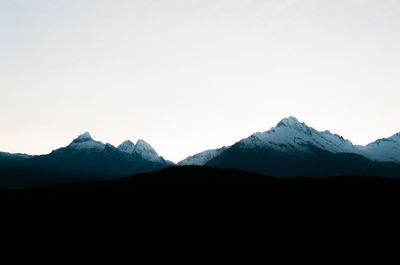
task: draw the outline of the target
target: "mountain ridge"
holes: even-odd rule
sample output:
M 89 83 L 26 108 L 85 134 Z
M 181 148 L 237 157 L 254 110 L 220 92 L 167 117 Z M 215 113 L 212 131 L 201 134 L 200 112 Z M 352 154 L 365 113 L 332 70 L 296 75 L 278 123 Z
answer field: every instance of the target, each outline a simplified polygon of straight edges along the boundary
M 231 145 L 205 151 L 191 156 L 179 162 L 178 166 L 188 165 L 209 166 L 220 168 L 229 168 L 249 171 L 277 177 L 291 177 L 295 176 L 314 177 L 354 175 L 365 176 L 400 177 L 400 134 L 398 133 L 388 138 L 383 138 L 365 146 L 358 146 L 341 136 L 327 130 L 319 131 L 292 116 L 283 119 L 274 127 L 267 131 L 255 133 Z M 21 154 L 0 153 L 0 187 L 22 187 L 70 182 L 82 182 L 98 180 L 112 180 L 136 174 L 157 170 L 176 165 L 158 154 L 154 148 L 145 141 L 140 139 L 135 143 L 130 140 L 126 140 L 116 147 L 110 144 L 94 140 L 89 133 L 85 132 L 74 139 L 69 145 L 54 150 L 47 155 L 32 156 Z
M 115 179 L 139 173 L 148 172 L 171 166 L 171 162 L 165 160 L 160 156 L 155 159 L 154 154 L 157 154 L 151 146 L 143 141 L 138 142 L 146 147 L 140 149 L 136 152 L 130 154 L 122 151 L 110 144 L 94 140 L 88 132 L 80 135 L 76 138 L 68 145 L 54 150 L 48 154 L 44 155 L 24 157 L 22 160 L 19 155 L 9 154 L 7 159 L 0 159 L 0 187 L 24 187 L 56 184 L 70 182 L 83 182 L 97 180 Z M 150 155 L 145 152 L 152 152 Z
M 310 144 L 323 150 L 335 153 L 349 153 L 361 155 L 371 160 L 375 160 L 381 162 L 393 162 L 400 163 L 400 133 L 395 134 L 391 137 L 379 139 L 365 146 L 355 145 L 349 140 L 337 134 L 332 133 L 328 130 L 323 131 L 319 131 L 307 125 L 303 122 L 300 122 L 297 118 L 290 116 L 279 121 L 277 125 L 269 130 L 255 133 L 246 138 L 240 140 L 234 144 L 242 144 L 244 148 L 255 148 L 257 147 L 264 148 L 268 147 L 276 151 L 280 151 L 294 153 L 302 153 L 306 152 Z M 201 152 L 188 157 L 177 164 L 190 165 L 190 161 L 193 157 L 200 156 L 203 152 Z M 220 153 L 215 151 L 221 148 L 204 151 L 208 152 L 214 150 L 215 156 L 209 158 L 204 164 L 198 163 L 194 165 L 204 165 Z M 392 143 L 396 146 L 388 146 L 380 147 L 379 142 Z M 396 150 L 391 152 L 387 150 Z M 387 149 L 384 151 L 381 149 Z

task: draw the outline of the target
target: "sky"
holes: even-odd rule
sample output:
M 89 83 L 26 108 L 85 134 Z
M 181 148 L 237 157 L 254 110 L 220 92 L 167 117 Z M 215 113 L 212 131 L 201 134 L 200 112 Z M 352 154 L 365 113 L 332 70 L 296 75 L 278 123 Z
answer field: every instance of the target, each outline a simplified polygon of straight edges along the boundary
M 0 0 L 0 151 L 44 154 L 69 143 L 81 133 L 89 131 L 95 139 L 117 145 L 125 140 L 145 139 L 163 156 L 176 162 L 194 153 L 231 144 L 256 132 L 268 130 L 285 117 L 293 116 L 319 130 L 329 130 L 343 136 L 356 144 L 366 144 L 377 139 L 390 136 L 400 131 L 400 2 L 395 0 L 145 0 Z

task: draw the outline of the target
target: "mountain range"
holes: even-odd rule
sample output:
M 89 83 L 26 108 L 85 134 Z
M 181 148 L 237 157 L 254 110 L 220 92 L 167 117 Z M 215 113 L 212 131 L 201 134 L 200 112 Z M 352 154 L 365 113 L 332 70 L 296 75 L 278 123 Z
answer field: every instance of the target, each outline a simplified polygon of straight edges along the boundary
M 136 144 L 130 141 L 126 141 L 117 147 L 97 141 L 93 140 L 89 133 L 84 133 L 72 141 L 68 146 L 60 148 L 46 155 L 32 156 L 21 154 L 0 153 L 0 186 L 5 187 L 19 187 L 54 184 L 69 182 L 78 182 L 98 180 L 114 179 L 139 173 L 153 171 L 173 165 L 173 163 L 158 155 L 156 151 L 147 143 L 143 140 L 138 140 Z
M 388 138 L 380 139 L 365 146 L 356 145 L 339 135 L 326 131 L 319 131 L 299 121 L 294 117 L 288 117 L 280 121 L 276 126 L 265 132 L 259 132 L 237 142 L 232 145 L 202 152 L 191 156 L 179 162 L 177 166 L 194 165 L 245 170 L 272 176 L 288 177 L 293 176 L 306 176 L 310 177 L 327 176 L 342 176 L 346 175 L 365 176 L 400 177 L 400 132 Z M 114 179 L 140 173 L 153 171 L 176 165 L 158 155 L 151 145 L 142 140 L 136 142 L 126 141 L 117 147 L 93 140 L 89 133 L 84 133 L 72 141 L 68 146 L 55 150 L 48 155 L 33 156 L 22 154 L 0 153 L 0 187 L 21 187 L 54 184 L 68 182 Z
M 356 145 L 339 135 L 326 131 L 318 131 L 293 117 L 289 117 L 282 120 L 274 127 L 267 131 L 256 133 L 230 146 L 202 152 L 189 157 L 178 163 L 180 165 L 203 165 L 216 167 L 241 169 L 274 176 L 327 176 L 350 175 L 369 175 L 395 177 L 400 176 L 400 133 L 396 134 L 391 137 L 378 140 L 365 146 Z
M 181 165 L 203 165 L 219 155 L 224 151 L 238 145 L 245 149 L 252 149 L 256 148 L 263 149 L 268 149 L 274 152 L 290 154 L 302 154 L 309 153 L 311 148 L 317 148 L 332 153 L 349 153 L 361 155 L 372 160 L 380 162 L 395 162 L 400 163 L 400 132 L 388 138 L 379 139 L 365 146 L 355 145 L 350 141 L 340 136 L 329 131 L 318 131 L 302 122 L 298 121 L 296 117 L 289 117 L 282 120 L 274 127 L 267 131 L 256 133 L 238 142 L 231 146 L 217 149 L 209 150 L 191 156 L 178 163 Z

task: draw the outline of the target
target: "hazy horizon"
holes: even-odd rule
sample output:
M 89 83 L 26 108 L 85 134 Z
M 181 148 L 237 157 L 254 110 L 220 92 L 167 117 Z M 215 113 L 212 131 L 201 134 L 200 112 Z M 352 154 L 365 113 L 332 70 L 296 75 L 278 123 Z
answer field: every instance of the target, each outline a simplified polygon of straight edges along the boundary
M 72 138 L 73 139 L 66 140 L 64 146 L 58 146 L 45 153 L 38 153 L 32 154 L 34 153 L 19 152 L 23 154 L 34 155 L 45 155 L 59 148 L 65 147 L 69 144 L 74 140 L 82 135 L 89 134 L 91 138 L 95 141 L 101 142 L 105 144 L 110 144 L 117 148 L 121 144 L 126 141 L 130 141 L 136 144 L 136 141 L 143 140 L 151 145 L 153 145 L 143 138 L 131 139 L 126 139 L 119 142 L 112 143 L 103 139 L 99 139 L 90 132 L 88 131 L 84 131 Z M 274 125 L 269 128 L 259 132 L 264 132 L 276 127 L 278 123 L 285 119 L 290 118 L 296 118 L 299 122 L 304 123 L 308 126 L 315 129 L 320 132 L 329 131 L 335 134 L 335 132 L 328 129 L 322 130 L 314 127 L 301 120 L 297 119 L 297 117 L 292 116 L 285 117 Z M 181 158 L 173 160 L 166 157 L 162 154 L 158 152 L 159 155 L 165 159 L 170 160 L 177 163 L 186 158 L 195 154 L 208 150 L 209 149 L 203 149 L 190 154 L 188 154 Z M 240 141 L 250 136 L 251 135 L 247 135 L 243 137 L 238 139 L 237 139 L 230 143 L 226 145 L 215 146 L 210 149 L 215 149 L 228 146 Z M 380 139 L 389 137 L 394 136 L 394 134 L 389 136 L 384 137 L 380 137 L 371 141 L 367 143 L 368 144 Z M 365 144 L 356 144 L 350 139 L 342 135 L 340 135 L 351 142 L 355 145 L 364 146 Z M 258 131 L 253 133 L 251 134 L 258 133 Z M 0 150 L 0 151 L 7 151 L 5 150 Z
M 362 145 L 400 132 L 400 81 L 398 77 L 400 66 L 400 2 L 392 0 L 341 0 L 337 1 L 295 0 L 248 1 L 230 0 L 109 1 L 89 0 L 78 1 L 56 0 L 17 0 L 0 2 L 0 151 L 44 154 L 67 144 L 80 134 L 88 130 L 96 140 L 117 145 L 126 140 L 145 139 L 165 158 L 176 162 L 194 153 L 231 144 L 256 132 L 265 131 L 276 125 L 284 117 L 293 116 L 318 130 L 329 130 Z

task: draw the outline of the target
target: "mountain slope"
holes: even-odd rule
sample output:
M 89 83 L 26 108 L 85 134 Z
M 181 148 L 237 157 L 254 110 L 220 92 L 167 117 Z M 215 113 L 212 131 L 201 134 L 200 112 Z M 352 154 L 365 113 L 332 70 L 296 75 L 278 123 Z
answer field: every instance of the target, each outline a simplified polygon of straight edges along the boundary
M 400 177 L 400 165 L 392 162 L 374 162 L 360 155 L 348 153 L 333 153 L 310 146 L 306 147 L 308 152 L 300 153 L 287 153 L 267 148 L 256 147 L 252 148 L 244 147 L 240 144 L 237 144 L 232 147 L 213 159 L 206 163 L 207 166 L 212 166 L 222 168 L 232 168 L 250 171 L 275 176 L 286 176 L 290 177 L 295 176 L 308 176 L 312 177 L 325 176 L 342 176 L 346 175 L 365 176 Z
M 373 160 L 380 161 L 391 161 L 395 162 L 400 163 L 400 133 L 398 133 L 388 138 L 380 139 L 372 143 L 371 143 L 364 147 L 359 147 L 359 153 Z

